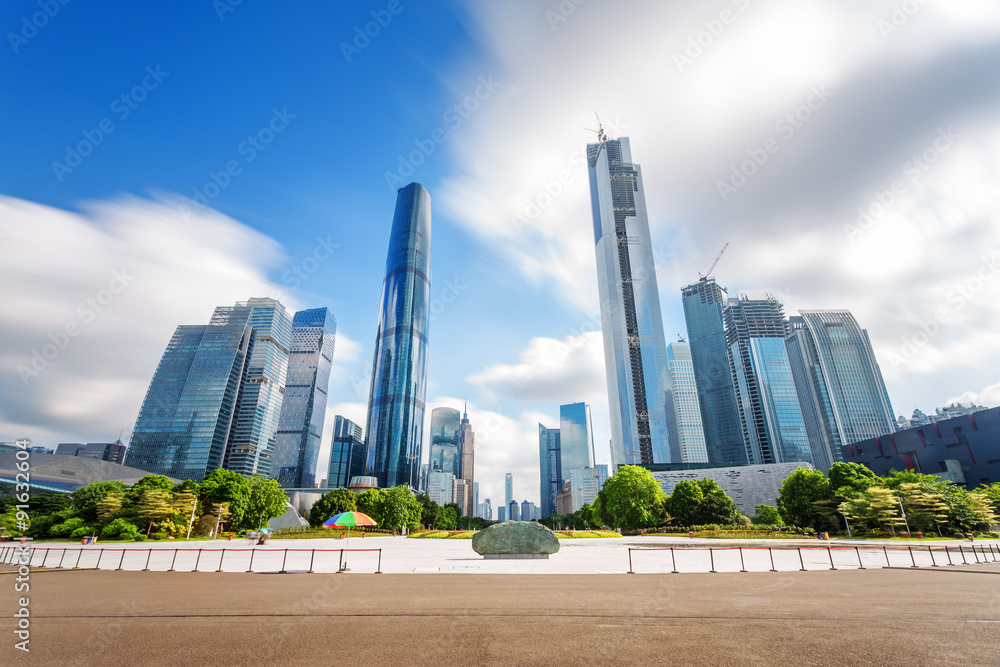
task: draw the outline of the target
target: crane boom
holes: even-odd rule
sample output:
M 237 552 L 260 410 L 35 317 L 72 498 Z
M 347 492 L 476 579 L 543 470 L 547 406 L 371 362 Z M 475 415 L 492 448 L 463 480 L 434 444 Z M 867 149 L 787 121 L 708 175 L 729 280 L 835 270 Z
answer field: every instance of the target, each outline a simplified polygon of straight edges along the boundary
M 699 273 L 699 280 L 704 281 L 711 277 L 711 273 L 720 260 L 730 243 L 727 241 L 722 248 L 715 257 L 704 274 Z

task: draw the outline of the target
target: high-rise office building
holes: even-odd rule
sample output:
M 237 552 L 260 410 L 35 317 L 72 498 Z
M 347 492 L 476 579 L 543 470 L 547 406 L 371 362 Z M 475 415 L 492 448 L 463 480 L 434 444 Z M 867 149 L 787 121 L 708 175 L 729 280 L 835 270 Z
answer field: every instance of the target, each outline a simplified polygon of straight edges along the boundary
M 569 490 L 569 498 L 564 502 L 568 503 L 564 509 L 566 514 L 578 511 L 586 504 L 592 504 L 607 480 L 607 470 L 606 466 L 574 468 L 567 477 L 566 483 L 563 488 Z
M 331 312 L 326 307 L 296 312 L 293 318 L 287 373 L 274 453 L 271 475 L 285 488 L 316 488 L 328 472 L 320 467 L 319 457 L 327 402 L 327 396 L 336 336 L 336 322 Z
M 292 319 L 280 301 L 269 298 L 253 298 L 236 304 L 234 313 L 246 313 L 246 323 L 255 331 L 255 341 L 247 366 L 247 374 L 237 406 L 224 467 L 247 476 L 270 476 L 285 387 L 291 341 Z
M 497 507 L 497 519 L 500 523 L 507 521 L 506 512 L 506 507 Z
M 491 500 L 492 499 L 486 498 L 482 504 L 483 508 L 481 515 L 481 518 L 488 521 L 492 521 L 493 519 Z
M 520 506 L 516 500 L 512 500 L 508 506 L 508 520 L 513 521 L 520 521 Z
M 561 489 L 563 480 L 562 475 L 560 449 L 560 429 L 550 429 L 539 423 L 540 498 L 540 504 L 542 517 L 546 518 L 556 514 L 555 498 Z
M 432 471 L 428 473 L 427 490 L 427 495 L 430 500 L 436 502 L 438 505 L 443 506 L 454 502 L 456 478 L 452 473 L 436 471 Z
M 473 516 L 478 496 L 478 484 L 474 480 L 475 452 L 475 436 L 467 412 L 467 407 L 463 412 L 461 426 L 459 448 L 461 463 L 460 469 L 462 478 L 467 482 L 466 516 Z
M 241 391 L 246 380 L 248 361 L 254 345 L 255 332 L 248 324 L 245 312 L 230 307 L 216 309 L 208 325 L 177 327 L 156 369 L 141 407 L 125 459 L 125 465 L 181 479 L 201 480 L 211 472 L 223 466 Z
M 628 138 L 608 139 L 601 130 L 598 143 L 588 144 L 587 154 L 594 229 L 612 438 L 615 464 L 622 464 L 634 460 L 641 463 L 670 463 L 670 436 L 667 425 L 666 406 L 669 379 L 666 369 L 666 351 L 656 277 L 640 167 L 632 162 Z
M 675 448 L 672 459 L 682 463 L 708 463 L 708 457 L 703 426 L 689 344 L 685 342 L 676 342 L 668 345 L 667 350 L 668 369 L 671 380 L 671 408 L 668 412 L 668 421 L 673 438 L 672 443 Z
M 769 293 L 762 291 L 738 291 L 736 299 L 730 299 L 723 312 L 731 371 L 737 391 L 737 403 L 749 460 L 754 464 L 801 462 L 812 463 L 812 455 L 785 344 L 788 328 L 781 303 Z
M 449 473 L 461 478 L 461 458 L 460 451 L 461 429 L 461 416 L 458 410 L 446 407 L 441 407 L 431 410 L 431 440 L 429 470 Z
M 336 415 L 334 425 L 327 481 L 327 488 L 348 488 L 353 477 L 364 476 L 364 471 L 366 451 L 362 433 L 362 427 L 354 422 L 340 415 Z
M 512 473 L 505 473 L 505 507 L 509 507 L 510 504 L 513 500 L 513 490 Z
M 802 310 L 799 317 L 789 317 L 790 329 L 786 339 L 786 346 L 813 456 L 814 465 L 825 473 L 833 463 L 843 460 L 842 446 L 896 432 L 894 415 L 880 370 L 874 355 L 866 330 L 860 328 L 852 314 L 846 310 Z
M 459 516 L 462 517 L 472 516 L 473 509 L 470 505 L 470 501 L 472 494 L 467 481 L 463 478 L 455 478 L 454 485 L 453 502 L 459 507 Z
M 526 500 L 524 500 L 521 505 L 520 512 L 520 517 L 522 521 L 530 521 L 534 519 L 535 507 L 533 503 Z
M 431 231 L 431 202 L 427 192 L 420 184 L 411 183 L 398 191 L 389 245 L 375 348 L 366 433 L 368 475 L 376 476 L 381 487 L 390 487 L 403 484 L 417 489 L 421 460 L 425 396 L 429 310 Z
M 708 277 L 682 288 L 682 300 L 690 349 L 691 363 L 694 374 L 707 454 L 709 463 L 733 466 L 746 465 L 748 461 L 737 405 L 732 373 L 729 365 L 723 311 L 728 298 L 725 289 L 717 284 L 714 278 Z
M 473 501 L 472 506 L 476 509 L 475 516 L 480 516 L 481 514 L 479 511 L 480 504 L 479 501 L 479 482 L 473 482 Z

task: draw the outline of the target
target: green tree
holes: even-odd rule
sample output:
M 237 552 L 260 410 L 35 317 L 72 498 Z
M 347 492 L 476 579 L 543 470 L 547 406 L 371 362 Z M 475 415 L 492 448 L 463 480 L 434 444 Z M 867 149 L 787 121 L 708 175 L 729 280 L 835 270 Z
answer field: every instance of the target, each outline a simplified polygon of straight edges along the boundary
M 143 491 L 136 504 L 136 510 L 138 517 L 147 523 L 146 535 L 148 536 L 154 523 L 163 521 L 173 516 L 174 512 L 171 502 L 173 496 L 170 492 L 155 488 L 149 488 Z
M 146 490 L 152 489 L 164 491 L 170 493 L 174 492 L 174 483 L 166 476 L 154 474 L 148 474 L 133 484 L 129 490 L 129 494 L 133 500 L 138 500 Z
M 386 523 L 384 513 L 385 495 L 386 491 L 382 489 L 367 489 L 356 497 L 357 511 L 367 514 L 380 526 Z
M 217 469 L 204 478 L 197 486 L 197 493 L 202 501 L 214 504 L 227 502 L 231 516 L 231 526 L 236 530 L 240 530 L 250 527 L 256 527 L 255 518 L 248 513 L 250 502 L 250 484 L 246 477 L 232 471 L 221 469 Z
M 400 529 L 405 527 L 411 530 L 419 529 L 422 507 L 407 486 L 399 485 L 386 491 L 382 507 L 384 527 L 388 529 Z
M 623 465 L 618 468 L 618 472 L 606 481 L 603 489 L 598 495 L 599 501 L 595 499 L 595 508 L 602 523 L 617 528 L 634 529 L 652 527 L 659 524 L 664 514 L 664 505 L 667 497 L 651 472 L 642 467 Z
M 356 494 L 348 489 L 340 488 L 323 494 L 313 505 L 309 513 L 309 522 L 311 526 L 316 527 L 322 526 L 325 521 L 339 513 L 353 511 L 357 511 Z
M 188 526 L 194 526 L 195 522 L 199 520 L 198 507 L 198 496 L 194 493 L 187 490 L 172 494 L 171 505 L 173 512 L 175 522 L 184 526 L 186 534 Z
M 118 516 L 122 509 L 122 503 L 124 494 L 118 493 L 110 493 L 102 499 L 96 504 L 96 509 L 98 517 L 98 522 L 103 525 L 108 523 Z
M 424 494 L 420 494 L 415 498 L 422 506 L 420 523 L 426 528 L 436 527 L 438 523 L 438 519 L 440 510 L 440 506 L 434 501 L 430 499 L 428 495 Z
M 895 533 L 895 527 L 904 525 L 895 491 L 882 487 L 871 487 L 845 503 L 845 511 L 856 527 L 883 531 L 887 529 Z
M 453 504 L 448 504 L 440 509 L 438 517 L 438 528 L 442 530 L 457 530 L 457 521 L 458 517 L 457 506 Z
M 260 527 L 270 519 L 281 516 L 287 511 L 288 498 L 276 479 L 269 479 L 262 477 L 253 477 L 248 479 L 250 489 L 249 500 L 244 518 L 245 528 Z
M 697 508 L 694 519 L 697 525 L 720 524 L 731 525 L 735 523 L 740 515 L 738 508 L 735 503 L 715 481 L 707 478 L 696 481 L 703 493 L 703 499 Z
M 672 517 L 680 520 L 682 524 L 688 526 L 697 524 L 696 514 L 700 505 L 704 500 L 704 492 L 696 480 L 685 480 L 678 483 L 665 503 L 666 509 Z
M 944 484 L 937 476 L 909 471 L 900 471 L 892 470 L 886 478 L 881 478 L 879 486 L 895 490 L 905 483 L 932 484 Z
M 781 484 L 777 501 L 777 508 L 785 524 L 801 527 L 809 527 L 818 530 L 828 527 L 824 511 L 815 504 L 819 502 L 835 500 L 828 481 L 820 471 L 806 468 L 797 468 Z
M 867 467 L 861 464 L 846 462 L 834 462 L 828 472 L 828 477 L 830 488 L 841 502 L 857 495 L 872 487 L 881 485 L 882 479 Z
M 971 532 L 984 529 L 996 522 L 997 518 L 986 496 L 982 494 L 970 492 L 963 487 L 947 483 L 942 490 L 941 500 L 948 506 L 948 523 L 950 531 Z
M 943 501 L 943 495 L 935 485 L 912 483 L 905 483 L 899 486 L 898 494 L 906 510 L 907 518 L 911 527 L 922 532 L 935 528 L 939 535 L 942 535 L 941 526 L 947 522 L 949 506 Z
M 765 504 L 758 504 L 755 508 L 755 514 L 752 518 L 752 523 L 759 525 L 785 525 L 780 514 L 776 508 Z
M 97 504 L 110 494 L 124 494 L 125 490 L 124 484 L 118 481 L 101 481 L 92 483 L 75 490 L 70 494 L 72 511 L 74 515 L 81 517 L 87 523 L 95 523 L 98 519 Z

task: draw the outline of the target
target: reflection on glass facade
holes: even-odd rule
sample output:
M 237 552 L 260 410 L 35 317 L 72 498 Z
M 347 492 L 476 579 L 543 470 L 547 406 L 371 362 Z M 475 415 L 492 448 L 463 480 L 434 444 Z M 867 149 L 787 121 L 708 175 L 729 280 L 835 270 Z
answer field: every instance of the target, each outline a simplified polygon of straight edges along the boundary
M 690 346 L 682 341 L 668 345 L 667 350 L 668 367 L 671 381 L 671 409 L 668 413 L 670 430 L 674 437 L 672 441 L 675 445 L 674 460 L 683 463 L 707 463 L 708 459 L 691 355 Z
M 669 379 L 666 370 L 666 354 L 657 284 L 640 167 L 632 162 L 629 139 L 605 139 L 602 133 L 601 142 L 587 145 L 590 189 L 595 238 L 613 452 L 615 463 L 670 463 L 670 437 L 667 426 L 666 404 Z
M 799 317 L 792 317 L 786 344 L 816 467 L 825 472 L 833 462 L 842 461 L 842 446 L 895 432 L 896 425 L 888 395 L 866 331 L 860 328 L 848 310 L 802 310 Z
M 461 435 L 461 415 L 459 411 L 451 408 L 444 407 L 431 410 L 431 442 L 429 470 L 433 472 L 448 472 L 461 479 L 460 439 Z
M 247 363 L 254 345 L 254 332 L 246 323 L 246 317 L 230 317 L 234 308 L 216 310 L 209 326 L 178 326 L 157 367 L 140 410 L 124 463 L 149 472 L 184 479 L 200 480 L 223 464 L 240 390 L 246 377 Z
M 564 480 L 572 469 L 587 467 L 594 468 L 594 447 L 590 408 L 587 404 L 582 402 L 560 406 L 560 436 L 561 470 Z
M 768 293 L 739 291 L 735 300 L 731 298 L 723 313 L 731 368 L 737 392 L 737 405 L 747 445 L 747 454 L 752 464 L 799 462 L 812 463 L 812 456 L 784 341 L 787 330 L 782 305 Z
M 556 514 L 555 501 L 556 494 L 561 490 L 563 480 L 561 468 L 560 445 L 560 430 L 547 428 L 539 423 L 540 496 L 540 506 L 542 518 L 547 518 Z
M 390 238 L 375 347 L 366 434 L 368 474 L 376 476 L 381 487 L 408 485 L 415 489 L 419 484 L 426 386 L 426 357 L 429 316 L 428 304 L 431 239 L 431 206 L 429 194 L 420 184 L 412 183 L 399 189 Z
M 363 476 L 366 451 L 361 426 L 337 414 L 335 418 L 331 448 L 331 455 L 327 480 L 327 488 L 346 488 L 353 478 Z
M 255 343 L 248 363 L 247 374 L 234 418 L 233 429 L 224 467 L 247 476 L 270 476 L 286 379 L 291 339 L 292 320 L 282 304 L 272 298 L 255 298 L 237 303 L 232 312 L 246 314 L 246 323 L 255 331 Z
M 748 461 L 737 405 L 732 373 L 729 366 L 728 349 L 722 313 L 727 301 L 725 289 L 717 284 L 714 278 L 710 277 L 682 288 L 682 299 L 701 416 L 708 461 L 718 465 L 746 465 Z
M 293 318 L 288 367 L 271 472 L 272 476 L 285 488 L 315 488 L 321 483 L 326 471 L 319 469 L 319 457 L 327 400 L 327 396 L 336 336 L 336 321 L 327 308 L 298 311 Z

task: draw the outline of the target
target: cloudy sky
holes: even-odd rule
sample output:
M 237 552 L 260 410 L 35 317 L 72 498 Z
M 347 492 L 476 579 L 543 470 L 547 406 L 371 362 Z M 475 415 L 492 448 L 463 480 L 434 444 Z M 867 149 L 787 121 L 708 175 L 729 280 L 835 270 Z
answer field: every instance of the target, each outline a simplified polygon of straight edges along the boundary
M 477 433 L 477 476 L 483 497 L 502 498 L 503 474 L 513 472 L 517 498 L 538 499 L 537 423 L 557 426 L 559 404 L 586 400 L 593 405 L 599 462 L 608 461 L 608 417 L 584 151 L 598 114 L 610 135 L 631 137 L 633 157 L 643 168 L 667 339 L 685 334 L 678 288 L 698 277 L 725 242 L 732 243 L 713 274 L 730 289 L 770 289 L 792 313 L 799 308 L 849 308 L 869 332 L 897 415 L 958 400 L 1000 404 L 1000 76 L 1000 5 L 992 1 L 907 3 L 875 1 L 559 2 L 399 2 L 273 5 L 179 2 L 151 8 L 130 3 L 62 4 L 54 16 L 40 16 L 37 2 L 7 1 L 0 10 L 0 64 L 9 94 L 0 105 L 0 359 L 0 442 L 27 436 L 40 445 L 128 437 L 156 363 L 176 325 L 205 323 L 214 306 L 269 294 L 292 308 L 330 306 L 339 323 L 329 412 L 364 423 L 370 364 L 395 188 L 413 179 L 425 184 L 433 201 L 432 308 L 428 407 L 467 405 Z

